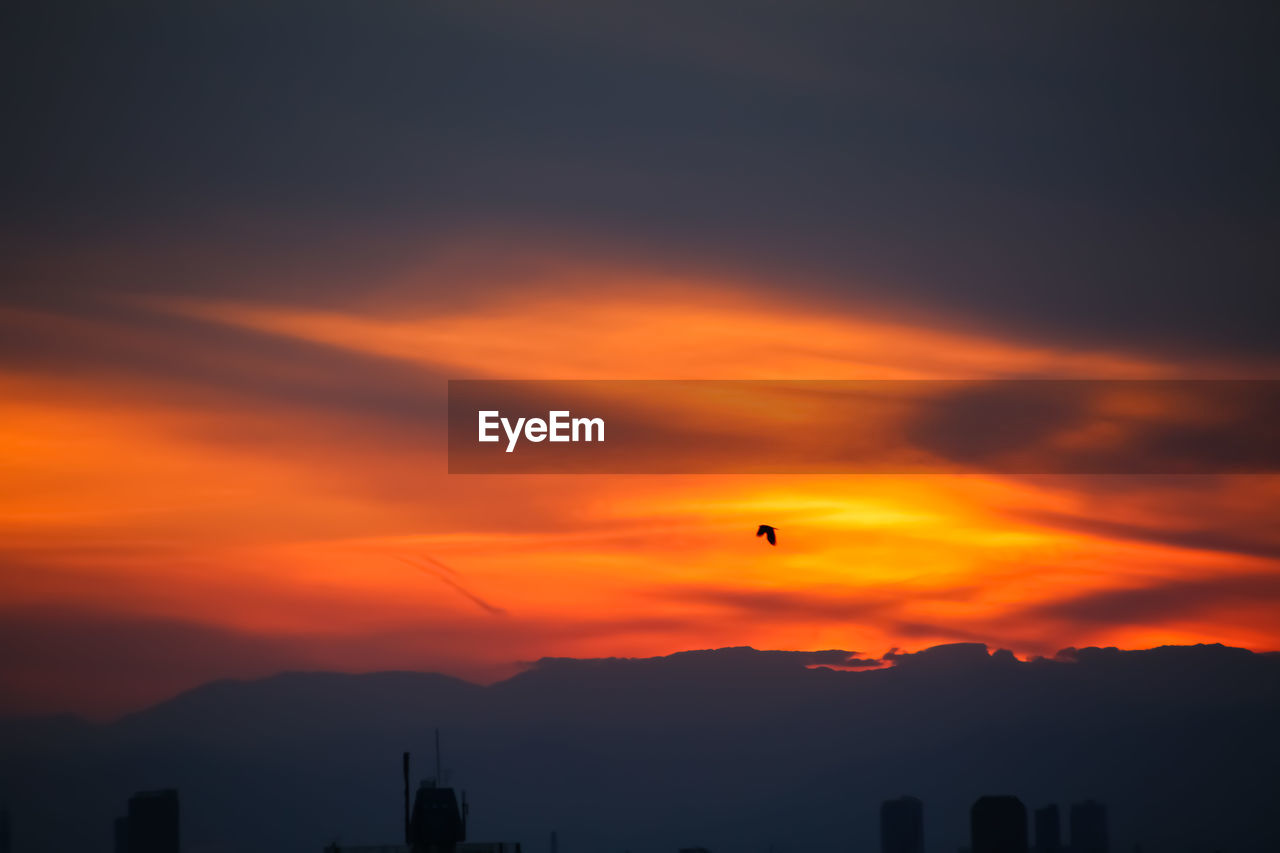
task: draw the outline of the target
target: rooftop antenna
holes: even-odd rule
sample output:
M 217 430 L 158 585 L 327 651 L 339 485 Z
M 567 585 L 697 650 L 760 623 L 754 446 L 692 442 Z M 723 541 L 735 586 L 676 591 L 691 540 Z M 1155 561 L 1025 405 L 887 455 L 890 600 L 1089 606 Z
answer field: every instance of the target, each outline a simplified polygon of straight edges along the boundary
M 412 842 L 410 803 L 410 753 L 406 751 L 403 755 L 404 804 L 404 822 L 405 844 L 411 844 Z
M 441 769 L 441 763 L 440 740 L 438 726 L 435 730 L 435 771 L 436 785 L 439 786 L 443 785 L 443 781 Z

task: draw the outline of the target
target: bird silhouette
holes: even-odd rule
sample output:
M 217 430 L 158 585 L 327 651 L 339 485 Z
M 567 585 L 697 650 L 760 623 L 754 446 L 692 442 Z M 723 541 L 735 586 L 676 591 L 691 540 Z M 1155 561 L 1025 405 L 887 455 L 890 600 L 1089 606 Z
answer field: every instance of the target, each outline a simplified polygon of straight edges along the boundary
M 770 525 L 762 524 L 757 529 L 756 537 L 765 536 L 769 544 L 776 546 L 776 528 Z

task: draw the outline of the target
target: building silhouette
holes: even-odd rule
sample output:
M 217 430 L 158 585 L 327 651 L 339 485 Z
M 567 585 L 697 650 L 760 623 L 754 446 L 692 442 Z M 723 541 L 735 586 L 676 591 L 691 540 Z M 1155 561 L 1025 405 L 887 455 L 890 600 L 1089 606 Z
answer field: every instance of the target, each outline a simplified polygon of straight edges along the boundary
M 454 788 L 438 787 L 433 779 L 420 783 L 415 799 L 409 823 L 409 833 L 405 840 L 414 853 L 456 853 L 458 844 L 466 840 L 465 797 L 461 809 Z
M 179 811 L 178 792 L 174 789 L 137 792 L 129 799 L 127 816 L 115 820 L 115 846 L 117 853 L 178 853 L 180 845 L 179 838 Z
M 1091 800 L 1071 805 L 1069 819 L 1071 852 L 1076 853 L 1109 853 L 1109 839 L 1107 810 L 1104 804 Z
M 1057 804 L 1050 804 L 1035 810 L 1034 815 L 1034 850 L 1038 853 L 1061 853 L 1062 849 L 1061 836 L 1061 827 L 1059 810 Z
M 1016 796 L 982 796 L 971 807 L 971 853 L 1028 853 L 1027 810 Z
M 460 801 L 453 788 L 439 785 L 437 780 L 443 777 L 440 767 L 439 736 L 436 732 L 436 778 L 421 781 L 411 803 L 410 794 L 410 754 L 406 752 L 402 755 L 404 843 L 386 844 L 343 844 L 336 841 L 324 847 L 325 853 L 522 853 L 521 843 L 494 841 L 466 842 L 468 807 L 464 791 Z M 556 835 L 552 833 L 552 846 L 554 850 Z
M 467 808 L 464 792 L 461 805 L 453 788 L 440 786 L 436 783 L 441 779 L 439 733 L 437 729 L 436 734 L 436 777 L 420 782 L 411 810 L 409 797 L 410 785 L 410 755 L 407 751 L 401 756 L 404 786 L 404 813 L 405 845 L 414 853 L 456 853 L 459 843 L 466 840 L 466 816 Z
M 0 853 L 11 853 L 11 828 L 10 815 L 7 808 L 0 808 Z
M 115 818 L 114 825 L 114 848 L 115 853 L 128 853 L 129 847 L 129 841 L 128 837 L 129 823 L 127 815 Z
M 882 802 L 880 810 L 880 831 L 881 853 L 923 853 L 923 805 L 920 799 L 909 796 L 903 796 L 899 798 Z

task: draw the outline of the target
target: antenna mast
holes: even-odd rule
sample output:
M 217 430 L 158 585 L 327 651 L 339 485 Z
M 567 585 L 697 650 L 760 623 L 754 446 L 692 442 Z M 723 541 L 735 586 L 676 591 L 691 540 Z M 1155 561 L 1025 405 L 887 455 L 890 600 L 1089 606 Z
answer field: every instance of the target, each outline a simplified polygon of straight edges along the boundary
M 436 786 L 443 786 L 443 781 L 441 767 L 440 737 L 438 727 L 435 730 L 435 738 Z
M 410 802 L 410 753 L 406 751 L 402 754 L 404 791 L 403 795 L 404 803 L 404 831 L 406 844 L 411 844 L 412 840 Z

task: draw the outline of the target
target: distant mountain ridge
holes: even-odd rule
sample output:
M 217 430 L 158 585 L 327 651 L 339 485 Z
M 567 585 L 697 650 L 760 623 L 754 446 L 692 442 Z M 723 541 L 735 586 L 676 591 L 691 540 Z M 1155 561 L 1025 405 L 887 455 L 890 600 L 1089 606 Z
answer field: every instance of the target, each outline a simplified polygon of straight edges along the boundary
M 1029 807 L 1094 797 L 1111 804 L 1115 852 L 1140 842 L 1147 853 L 1194 848 L 1249 851 L 1280 850 L 1280 831 L 1270 814 L 1280 798 L 1280 655 L 1212 645 L 1129 651 L 1085 647 L 1026 662 L 978 644 L 954 644 L 872 660 L 847 651 L 783 652 L 739 648 L 693 651 L 658 658 L 542 659 L 510 679 L 486 687 L 432 673 L 388 672 L 357 675 L 291 672 L 252 681 L 215 681 L 103 726 L 62 717 L 0 722 L 0 798 L 13 812 L 15 851 L 109 850 L 111 820 L 134 789 L 175 786 L 181 791 L 185 851 L 316 851 L 336 837 L 350 842 L 396 841 L 400 831 L 399 752 L 413 749 L 419 777 L 431 776 L 430 732 L 443 729 L 444 765 L 473 802 L 472 837 L 521 840 L 529 853 L 543 853 L 550 831 L 559 831 L 562 852 L 621 851 L 668 853 L 683 845 L 727 851 L 872 850 L 877 847 L 876 812 L 880 800 L 909 792 L 924 799 L 928 849 L 948 853 L 966 842 L 966 808 L 982 793 L 1017 793 Z

